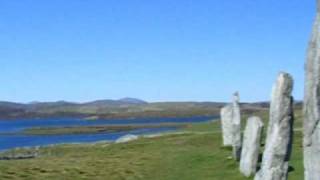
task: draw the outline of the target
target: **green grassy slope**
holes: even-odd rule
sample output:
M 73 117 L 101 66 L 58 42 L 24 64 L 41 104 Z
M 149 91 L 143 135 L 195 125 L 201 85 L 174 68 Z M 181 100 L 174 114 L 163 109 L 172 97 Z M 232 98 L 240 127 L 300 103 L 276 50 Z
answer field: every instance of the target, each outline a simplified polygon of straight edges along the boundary
M 213 122 L 194 125 L 190 125 L 185 128 L 186 134 L 170 135 L 154 138 L 144 138 L 125 144 L 107 144 L 103 143 L 92 145 L 63 145 L 41 149 L 41 157 L 36 159 L 7 161 L 0 161 L 0 179 L 55 179 L 57 180 L 90 179 L 131 180 L 129 179 L 164 180 L 217 180 L 226 179 L 230 180 L 253 179 L 251 178 L 245 178 L 238 172 L 238 163 L 230 159 L 231 150 L 227 148 L 221 148 L 220 122 Z M 290 174 L 289 179 L 296 180 L 303 180 L 302 150 L 301 143 L 302 139 L 302 135 L 300 131 L 296 131 L 295 134 L 293 155 L 290 164 L 294 170 Z M 300 126 L 300 117 L 295 125 Z M 266 119 L 266 113 L 261 115 Z

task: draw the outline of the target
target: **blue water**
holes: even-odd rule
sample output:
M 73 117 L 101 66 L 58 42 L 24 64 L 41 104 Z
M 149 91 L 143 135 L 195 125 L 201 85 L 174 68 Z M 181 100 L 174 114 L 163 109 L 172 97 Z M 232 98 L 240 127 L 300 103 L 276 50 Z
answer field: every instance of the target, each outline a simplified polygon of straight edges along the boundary
M 216 117 L 192 117 L 190 118 L 160 118 L 116 120 L 89 120 L 70 118 L 42 119 L 31 119 L 9 120 L 0 120 L 0 150 L 5 150 L 20 147 L 45 146 L 45 145 L 67 143 L 86 143 L 100 141 L 113 141 L 125 135 L 130 134 L 140 135 L 147 134 L 151 134 L 172 131 L 176 130 L 176 128 L 165 127 L 155 128 L 143 128 L 127 131 L 129 130 L 113 133 L 86 134 L 66 135 L 25 135 L 20 132 L 27 128 L 42 127 L 61 127 L 84 126 L 107 125 L 115 125 L 150 124 L 173 123 L 195 123 L 206 122 L 211 120 Z

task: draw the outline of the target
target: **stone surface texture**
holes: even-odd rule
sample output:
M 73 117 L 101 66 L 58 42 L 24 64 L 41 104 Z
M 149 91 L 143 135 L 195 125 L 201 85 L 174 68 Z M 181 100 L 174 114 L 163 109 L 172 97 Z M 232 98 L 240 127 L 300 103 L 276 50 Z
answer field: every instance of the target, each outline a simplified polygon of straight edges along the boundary
M 233 142 L 232 147 L 233 145 L 233 157 L 238 161 L 240 160 L 241 154 L 242 143 L 241 132 L 241 113 L 239 101 L 239 95 L 237 91 L 236 93 L 234 93 L 232 106 L 233 106 L 233 122 L 232 126 L 233 126 L 232 130 Z
M 320 4 L 319 0 L 318 0 L 317 11 L 310 42 L 309 44 L 305 69 L 305 86 L 304 109 L 304 156 L 305 180 L 320 180 L 320 129 L 319 125 L 320 119 Z
M 232 129 L 232 119 L 233 109 L 232 105 L 227 105 L 221 109 L 221 119 L 222 127 L 223 141 L 223 145 L 226 146 L 232 146 L 233 142 Z
M 293 87 L 293 79 L 289 74 L 285 73 L 280 73 L 277 79 L 277 81 L 273 89 L 271 102 L 270 107 L 270 116 L 268 128 L 267 133 L 267 137 L 260 171 L 255 175 L 255 180 L 286 180 L 288 175 L 288 164 L 291 154 L 293 131 L 293 122 L 294 118 L 293 111 L 293 99 L 291 95 Z
M 242 142 L 241 141 L 241 116 L 239 100 L 239 94 L 235 93 L 233 97 L 233 102 L 223 108 L 222 107 L 221 114 L 222 125 L 223 137 L 223 145 L 226 146 L 232 146 L 233 148 L 233 157 L 238 160 L 240 159 Z
M 243 143 L 242 148 L 240 166 L 240 172 L 246 176 L 247 177 L 249 177 L 255 174 L 256 172 L 259 158 L 261 142 L 261 138 L 263 130 L 264 125 L 260 117 L 251 117 L 247 120 L 247 124 L 244 133 Z

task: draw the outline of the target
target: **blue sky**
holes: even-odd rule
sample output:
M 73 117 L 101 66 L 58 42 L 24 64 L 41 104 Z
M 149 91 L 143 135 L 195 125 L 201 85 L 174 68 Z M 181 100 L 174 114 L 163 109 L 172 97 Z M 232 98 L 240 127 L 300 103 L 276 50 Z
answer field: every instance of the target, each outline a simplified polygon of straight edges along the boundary
M 0 83 L 0 100 L 24 102 L 65 100 L 82 102 L 98 99 L 115 99 L 123 97 L 134 97 L 152 101 L 228 101 L 235 90 L 240 91 L 243 101 L 253 101 L 268 100 L 275 79 L 279 71 L 286 71 L 292 74 L 295 80 L 295 99 L 302 99 L 304 74 L 303 69 L 306 49 L 315 12 L 315 0 L 254 0 L 231 1 L 211 0 L 161 0 L 157 1 L 141 0 L 58 0 L 51 1 L 35 0 L 0 0 Z

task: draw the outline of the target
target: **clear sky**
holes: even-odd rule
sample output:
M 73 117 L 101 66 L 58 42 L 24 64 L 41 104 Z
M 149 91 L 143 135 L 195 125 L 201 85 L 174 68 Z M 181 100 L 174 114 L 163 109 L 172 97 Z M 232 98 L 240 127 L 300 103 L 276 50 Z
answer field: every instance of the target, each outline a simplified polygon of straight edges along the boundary
M 272 86 L 279 71 L 286 71 L 292 74 L 295 80 L 295 99 L 302 99 L 304 74 L 303 69 L 306 49 L 315 13 L 315 0 L 227 0 L 93 0 L 0 0 L 0 100 L 24 102 L 65 100 L 82 102 L 98 99 L 115 99 L 123 97 L 135 97 L 150 101 L 227 101 L 235 90 L 239 90 L 243 101 L 260 101 L 269 99 Z

